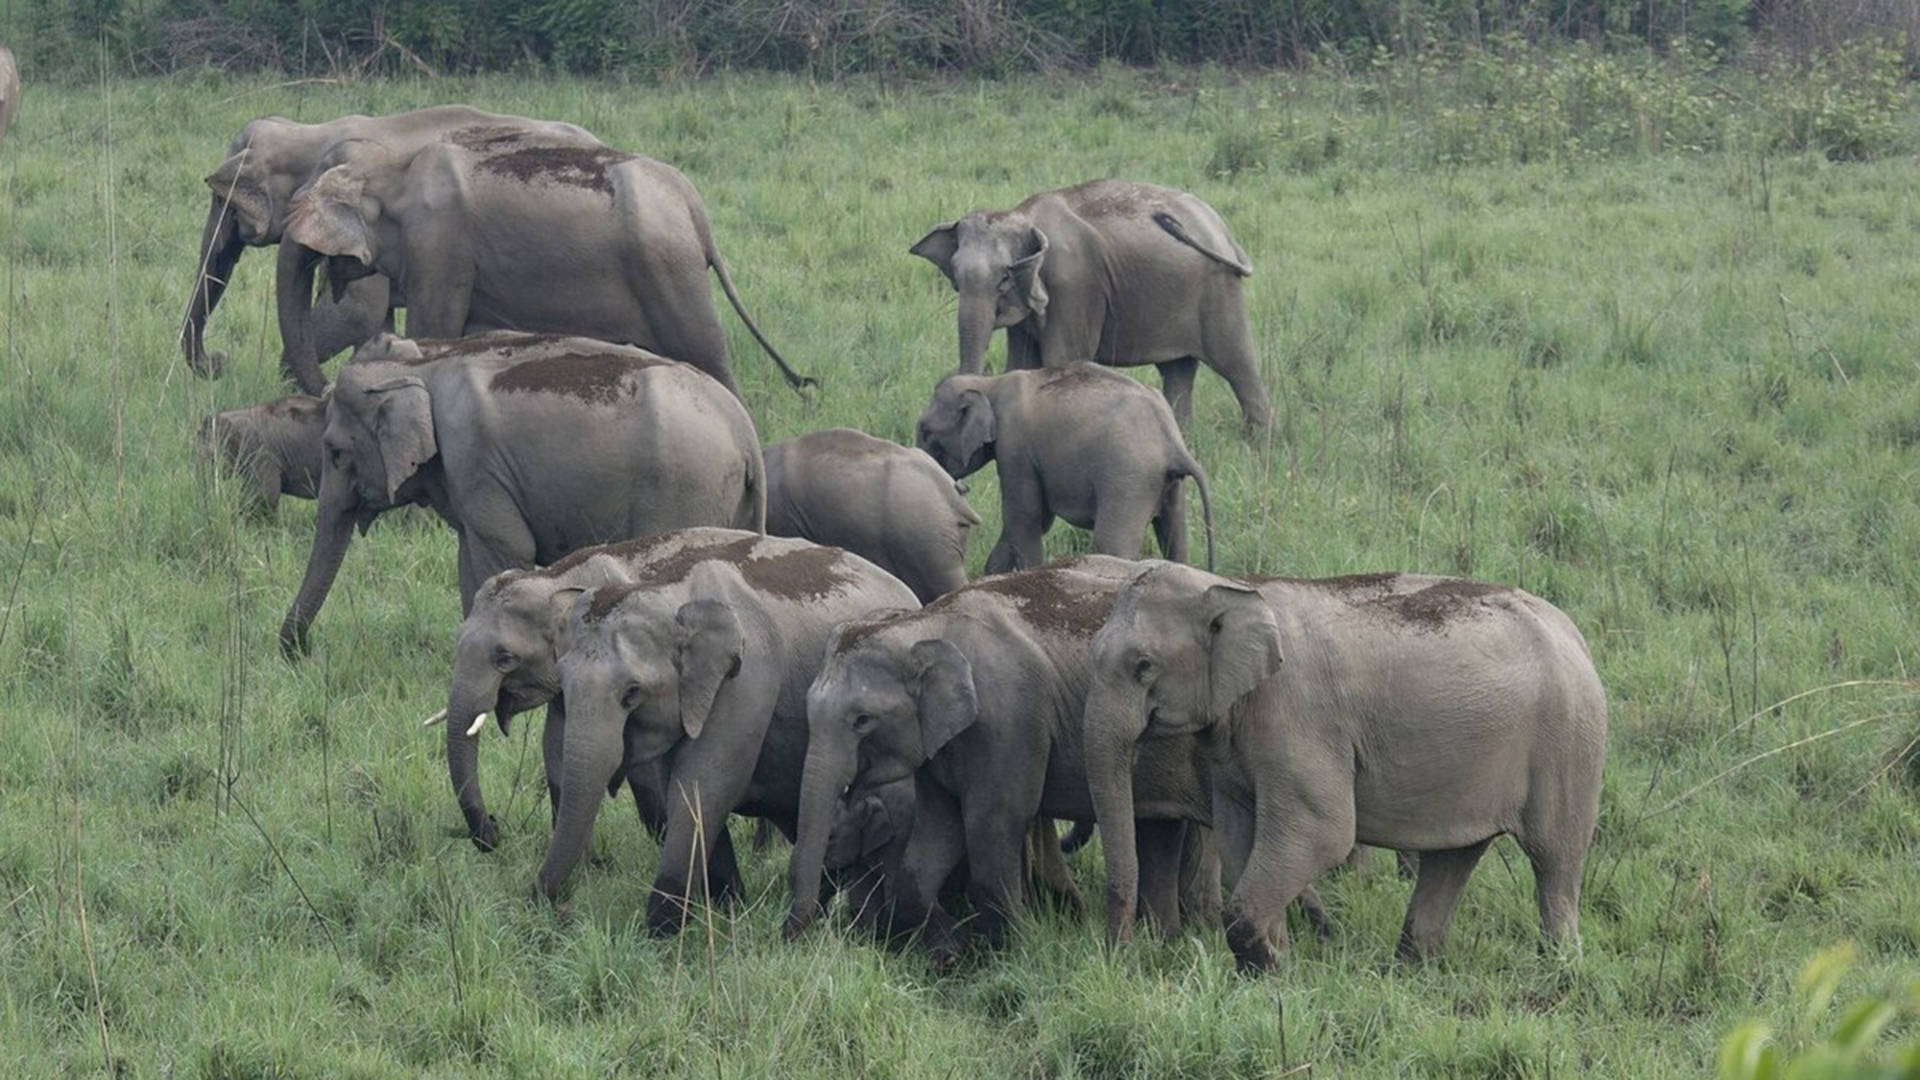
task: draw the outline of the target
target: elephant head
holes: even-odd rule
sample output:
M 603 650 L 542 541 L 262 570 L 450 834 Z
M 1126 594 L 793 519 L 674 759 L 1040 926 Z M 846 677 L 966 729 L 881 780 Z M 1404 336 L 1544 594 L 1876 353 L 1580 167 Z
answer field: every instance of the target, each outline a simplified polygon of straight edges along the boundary
M 330 150 L 317 175 L 294 195 L 287 206 L 276 274 L 276 306 L 283 342 L 283 369 L 296 374 L 306 372 L 314 352 L 312 308 L 315 272 L 324 259 L 333 300 L 341 301 L 349 282 L 374 273 L 386 248 L 385 205 L 388 184 L 399 170 L 381 145 L 363 140 L 345 140 Z M 319 378 L 316 368 L 302 377 L 303 383 Z
M 916 446 L 930 456 L 951 476 L 958 479 L 971 475 L 994 458 L 997 423 L 993 403 L 985 390 L 986 376 L 950 375 L 939 383 L 916 425 Z
M 210 191 L 213 203 L 206 230 L 208 242 L 203 251 L 224 250 L 232 241 L 256 247 L 280 241 L 292 190 L 268 157 L 249 146 L 227 157 L 204 181 Z
M 787 924 L 789 937 L 807 927 L 818 914 L 820 880 L 837 804 L 848 788 L 871 789 L 912 778 L 917 769 L 976 721 L 979 708 L 972 665 L 961 651 L 945 639 L 899 640 L 897 635 L 871 633 L 874 623 L 843 626 L 808 694 L 808 751 L 803 773 L 797 836 L 790 871 L 794 900 Z
M 1136 743 L 1150 730 L 1156 736 L 1194 734 L 1224 721 L 1235 704 L 1272 676 L 1282 664 L 1280 630 L 1273 612 L 1258 590 L 1181 564 L 1152 561 L 1141 568 L 1117 594 L 1110 617 L 1093 638 L 1092 678 L 1083 717 L 1087 773 L 1107 861 L 1109 937 L 1121 941 L 1130 933 L 1138 881 L 1131 774 Z
M 417 499 L 419 470 L 438 455 L 430 395 L 420 369 L 377 361 L 386 357 L 419 359 L 421 353 L 412 342 L 385 336 L 360 350 L 342 372 L 329 400 L 322 444 L 324 456 L 313 545 L 300 589 L 280 631 L 281 648 L 289 656 L 305 651 L 307 630 L 326 598 L 356 524 L 362 533 L 385 510 Z
M 485 809 L 479 785 L 477 739 L 485 714 L 492 711 L 504 732 L 514 716 L 549 702 L 561 691 L 557 656 L 565 649 L 570 607 L 584 588 L 542 572 L 512 570 L 493 576 L 477 593 L 457 639 L 445 718 L 449 775 L 475 845 L 488 852 L 498 842 L 494 822 Z
M 1047 236 L 1023 213 L 1017 211 L 992 214 L 976 212 L 957 221 L 935 227 L 909 249 L 939 267 L 958 293 L 959 372 L 976 373 L 983 371 L 986 347 L 994 329 L 1028 322 L 1044 323 L 1049 296 L 1041 272 L 1048 246 Z
M 685 740 L 701 739 L 727 684 L 740 676 L 749 655 L 744 621 L 729 604 L 699 596 L 698 584 L 682 589 L 610 584 L 578 597 L 569 616 L 568 644 L 557 665 L 567 714 L 558 816 L 537 884 L 542 894 L 553 900 L 586 847 L 602 795 L 618 783 L 621 764 L 636 766 L 659 760 Z M 770 717 L 779 678 L 766 679 L 764 670 L 748 675 L 756 683 L 772 683 L 763 715 Z M 757 739 L 747 753 L 746 770 L 750 772 L 759 750 Z

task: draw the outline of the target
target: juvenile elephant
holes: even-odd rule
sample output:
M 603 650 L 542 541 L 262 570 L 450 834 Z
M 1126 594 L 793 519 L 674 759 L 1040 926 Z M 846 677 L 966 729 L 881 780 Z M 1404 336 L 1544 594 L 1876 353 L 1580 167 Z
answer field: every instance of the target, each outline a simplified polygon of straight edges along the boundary
M 1282 909 L 1313 876 L 1345 858 L 1355 841 L 1419 852 L 1418 876 L 1398 948 L 1404 958 L 1428 956 L 1440 949 L 1458 896 L 1476 862 L 1494 837 L 1510 832 L 1533 864 L 1543 931 L 1551 939 L 1577 942 L 1579 880 L 1598 811 L 1607 734 L 1605 695 L 1579 631 L 1559 609 L 1521 590 L 1457 579 L 1392 573 L 1315 580 L 1222 578 L 1185 566 L 1153 561 L 1132 574 L 1095 638 L 1085 714 L 1086 760 L 1107 857 L 1109 938 L 1124 940 L 1131 925 L 1136 868 L 1128 838 L 1138 809 L 1128 770 L 1135 752 L 1167 736 L 1199 737 L 1212 747 L 1213 816 L 1231 896 L 1226 911 L 1228 942 L 1241 969 L 1270 969 L 1287 943 Z
M 982 372 L 989 339 L 996 328 L 1007 327 L 1007 368 L 1051 367 L 1091 359 L 1112 366 L 1158 365 L 1166 398 L 1184 428 L 1191 415 L 1191 391 L 1198 364 L 1204 362 L 1229 381 L 1247 424 L 1264 429 L 1272 417 L 1248 324 L 1242 280 L 1252 273 L 1248 260 L 1217 213 L 1197 196 L 1163 186 L 1106 178 L 1034 195 L 1009 211 L 979 211 L 933 229 L 909 250 L 937 265 L 958 292 L 959 372 Z
M 538 892 L 554 900 L 588 843 L 601 799 L 617 768 L 657 764 L 664 776 L 665 840 L 646 915 L 654 932 L 674 932 L 684 923 L 694 896 L 688 891 L 731 812 L 769 819 L 793 836 L 807 736 L 807 688 L 818 671 L 835 625 L 880 610 L 918 607 L 909 588 L 859 555 L 797 539 L 745 536 L 733 551 L 694 562 L 659 563 L 632 583 L 600 587 L 574 601 L 558 670 L 567 708 L 556 828 L 538 876 Z
M 211 195 L 190 298 L 179 339 L 191 368 L 202 375 L 218 375 L 223 357 L 205 350 L 205 325 L 246 248 L 280 244 L 294 193 L 347 154 L 349 145 L 379 145 L 387 153 L 408 156 L 456 131 L 477 128 L 534 132 L 544 139 L 587 147 L 600 147 L 599 140 L 576 125 L 495 114 L 462 105 L 445 105 L 382 116 L 349 115 L 313 125 L 274 116 L 251 120 L 230 142 L 226 159 L 205 179 Z M 325 386 L 318 365 L 338 352 L 375 336 L 385 326 L 391 329 L 390 308 L 403 305 L 404 297 L 390 292 L 388 278 L 374 276 L 341 283 L 314 308 L 310 343 L 301 351 L 283 353 L 283 372 L 306 393 L 319 394 Z M 281 256 L 298 255 L 289 248 Z
M 326 421 L 326 401 L 305 395 L 292 395 L 260 405 L 208 415 L 197 436 L 203 453 L 217 457 L 221 463 L 245 480 L 245 503 L 254 516 L 272 518 L 282 494 L 304 499 L 317 499 L 323 457 L 322 438 Z
M 553 562 L 576 548 L 670 528 L 715 525 L 761 530 L 764 525 L 764 468 L 753 422 L 735 397 L 698 370 L 635 348 L 582 338 L 499 333 L 450 341 L 415 341 L 384 335 L 362 346 L 340 373 L 329 403 L 314 541 L 302 584 L 280 630 L 283 653 L 305 652 L 307 630 L 326 597 L 356 525 L 364 532 L 376 516 L 398 505 L 428 505 L 458 533 L 461 610 L 466 615 L 479 584 L 501 570 Z
M 965 485 L 946 475 L 925 453 L 851 429 L 835 427 L 765 446 L 768 481 L 768 533 L 842 547 L 868 558 L 905 582 L 924 603 L 966 584 L 965 558 L 969 531 L 981 521 L 964 498 Z
M 964 478 L 997 459 L 1002 501 L 1002 535 L 987 559 L 989 574 L 1037 566 L 1045 561 L 1042 539 L 1056 516 L 1093 532 L 1093 551 L 1129 559 L 1138 557 L 1149 522 L 1164 556 L 1185 562 L 1188 546 L 1179 480 L 1193 478 L 1202 498 L 1209 566 L 1213 566 L 1214 534 L 1209 485 L 1204 470 L 1188 451 L 1167 405 L 1130 377 L 1082 361 L 1048 369 L 1012 371 L 998 376 L 955 374 L 941 379 L 916 427 L 916 443 L 953 477 Z
M 17 63 L 12 53 L 4 44 L 0 44 L 0 144 L 4 144 L 4 138 L 11 125 L 18 105 L 20 85 Z
M 910 778 L 916 785 L 911 833 L 887 884 L 895 925 L 903 929 L 928 924 L 930 943 L 946 948 L 948 931 L 937 901 L 941 885 L 964 858 L 979 924 L 991 941 L 1023 898 L 1023 839 L 1035 817 L 1091 820 L 1094 816 L 1079 732 L 1093 635 L 1133 565 L 1123 560 L 1091 555 L 1033 570 L 982 579 L 919 611 L 842 626 L 807 698 L 808 745 L 796 840 L 790 868 L 794 900 L 785 931 L 794 937 L 817 917 L 820 872 L 843 790 L 869 791 Z M 1182 925 L 1178 892 L 1184 822 L 1207 822 L 1211 810 L 1207 783 L 1192 739 L 1167 739 L 1138 754 L 1133 769 L 1134 813 L 1144 820 L 1123 839 L 1144 871 L 1139 892 L 1160 925 L 1172 934 Z
M 311 349 L 310 305 L 317 256 L 327 258 L 330 279 L 377 272 L 402 283 L 407 297 L 409 334 L 450 338 L 496 328 L 577 334 L 640 346 L 704 370 L 737 395 L 707 274 L 711 268 L 742 321 L 795 388 L 811 382 L 795 374 L 747 314 L 713 239 L 705 204 L 681 172 L 652 158 L 485 126 L 461 129 L 411 155 L 363 145 L 320 175 L 292 203 L 285 236 L 302 250 L 283 255 L 277 289 L 283 346 L 293 358 Z

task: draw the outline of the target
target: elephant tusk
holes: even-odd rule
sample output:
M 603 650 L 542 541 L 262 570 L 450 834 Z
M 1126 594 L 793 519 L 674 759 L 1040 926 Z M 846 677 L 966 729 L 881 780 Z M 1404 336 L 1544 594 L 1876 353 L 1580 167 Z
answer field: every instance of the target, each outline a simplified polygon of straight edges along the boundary
M 488 713 L 482 712 L 475 719 L 466 731 L 468 737 L 476 737 L 484 727 L 487 721 Z
M 422 724 L 423 727 L 431 727 L 444 722 L 447 716 L 447 709 L 443 708 L 427 718 Z

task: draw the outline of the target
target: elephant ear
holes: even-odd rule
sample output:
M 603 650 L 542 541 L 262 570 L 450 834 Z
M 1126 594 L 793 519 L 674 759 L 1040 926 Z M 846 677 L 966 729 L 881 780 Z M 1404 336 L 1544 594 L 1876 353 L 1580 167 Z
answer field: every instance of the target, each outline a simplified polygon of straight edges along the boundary
M 373 428 L 384 464 L 388 500 L 392 500 L 401 486 L 438 453 L 429 391 L 418 376 L 406 375 L 367 387 L 365 392 L 375 408 Z
M 244 151 L 227 157 L 216 170 L 204 179 L 217 201 L 224 203 L 234 218 L 240 221 L 249 236 L 264 239 L 273 236 L 274 213 L 270 194 L 257 175 L 257 169 L 247 168 L 248 151 Z
M 1042 279 L 1041 270 L 1050 243 L 1044 232 L 1036 227 L 1031 227 L 1027 240 L 1027 254 L 1012 263 L 1010 269 L 1012 276 L 1012 294 L 1035 318 L 1044 318 L 1049 300 L 1049 294 Z
M 369 265 L 373 262 L 374 237 L 370 222 L 379 216 L 379 203 L 365 197 L 365 180 L 348 165 L 336 165 L 326 170 L 293 199 L 284 237 L 323 255 L 350 258 Z
M 997 438 L 997 420 L 991 402 L 982 390 L 968 389 L 961 392 L 959 402 L 960 422 L 956 431 L 959 456 L 962 461 L 972 461 L 982 448 L 991 446 Z
M 1225 718 L 1235 704 L 1275 673 L 1283 662 L 1278 623 L 1269 605 L 1257 590 L 1236 584 L 1210 586 L 1203 595 L 1203 613 L 1207 621 L 1210 697 L 1210 716 L 1217 721 Z
M 571 613 L 574 604 L 580 596 L 587 591 L 583 586 L 565 586 L 555 590 L 548 602 L 548 635 L 553 644 L 553 655 L 557 657 L 566 652 L 570 641 Z
M 910 649 L 909 657 L 921 728 L 923 755 L 928 759 L 977 720 L 978 704 L 970 662 L 954 645 L 942 639 L 929 639 L 918 642 Z
M 935 264 L 947 278 L 957 288 L 954 278 L 952 261 L 958 247 L 957 230 L 958 221 L 936 226 L 910 248 L 910 253 L 922 257 Z
M 682 726 L 689 739 L 699 737 L 710 714 L 721 685 L 740 671 L 744 646 L 744 634 L 739 620 L 728 606 L 716 600 L 693 600 L 681 606 L 676 617 L 678 643 L 676 660 L 679 686 L 679 703 Z

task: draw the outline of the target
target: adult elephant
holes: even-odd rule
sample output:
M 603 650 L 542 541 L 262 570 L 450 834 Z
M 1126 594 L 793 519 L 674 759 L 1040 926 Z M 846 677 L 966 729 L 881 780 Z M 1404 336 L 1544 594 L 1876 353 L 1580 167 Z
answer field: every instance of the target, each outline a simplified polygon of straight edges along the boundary
M 681 172 L 652 158 L 507 130 L 476 128 L 455 133 L 410 155 L 367 144 L 349 151 L 294 199 L 284 237 L 298 247 L 284 249 L 276 288 L 283 347 L 295 358 L 312 347 L 311 292 L 318 258 L 325 257 L 334 282 L 376 271 L 398 282 L 407 297 L 409 334 L 448 338 L 497 329 L 567 333 L 632 344 L 695 366 L 739 395 L 726 360 L 725 339 L 707 280 L 711 268 L 737 314 L 795 388 L 812 382 L 794 373 L 748 315 L 713 239 L 705 204 Z
M 537 880 L 540 893 L 554 900 L 586 847 L 597 811 L 616 769 L 657 764 L 664 776 L 665 840 L 646 915 L 655 933 L 679 929 L 695 897 L 689 889 L 731 812 L 770 819 L 792 837 L 807 746 L 807 694 L 837 624 L 885 609 L 916 608 L 919 602 L 901 581 L 858 555 L 796 539 L 743 536 L 735 551 L 659 565 L 628 584 L 604 586 L 575 600 L 558 669 L 567 712 L 555 829 Z
M 180 336 L 181 349 L 193 371 L 208 376 L 218 375 L 224 357 L 205 350 L 205 328 L 246 248 L 280 244 L 287 221 L 288 206 L 298 190 L 340 160 L 349 143 L 376 144 L 391 154 L 408 155 L 455 132 L 468 130 L 523 131 L 554 142 L 589 147 L 602 145 L 596 137 L 576 125 L 490 113 L 464 105 L 445 105 L 382 116 L 351 115 L 312 125 L 271 116 L 252 120 L 231 140 L 226 158 L 206 179 L 210 200 L 191 293 Z M 372 276 L 343 283 L 313 309 L 313 332 L 304 350 L 283 352 L 282 371 L 306 393 L 318 395 L 325 385 L 318 364 L 391 326 L 390 310 L 405 303 L 385 277 Z
M 914 815 L 905 850 L 889 873 L 888 892 L 897 929 L 928 927 L 928 942 L 942 951 L 951 944 L 937 892 L 963 858 L 979 925 L 991 941 L 1024 897 L 1022 838 L 1034 818 L 1094 819 L 1079 731 L 1093 637 L 1134 564 L 1108 556 L 1089 556 L 974 582 L 917 612 L 844 626 L 808 696 L 808 751 L 800 801 L 799 832 L 790 866 L 794 902 L 785 928 L 792 937 L 817 918 L 820 869 L 842 791 L 875 789 L 910 777 L 916 783 Z M 1162 740 L 1138 755 L 1131 772 L 1136 814 L 1144 820 L 1123 839 L 1146 872 L 1138 890 L 1159 924 L 1171 934 L 1181 926 L 1181 848 L 1195 840 L 1185 822 L 1206 822 L 1210 809 L 1207 781 L 1193 739 Z M 1192 875 L 1211 879 L 1217 904 L 1217 868 L 1190 867 Z
M 502 570 L 553 562 L 576 548 L 665 529 L 701 525 L 764 529 L 764 467 L 753 422 L 740 402 L 701 371 L 638 349 L 584 338 L 498 333 L 450 341 L 415 341 L 384 335 L 362 346 L 340 373 L 329 402 L 314 541 L 302 584 L 281 628 L 280 645 L 288 656 L 305 651 L 309 626 L 328 594 L 356 525 L 363 531 L 385 510 L 410 503 L 428 505 L 458 532 L 461 609 L 464 617 L 481 582 Z
M 17 63 L 13 54 L 4 44 L 0 44 L 0 144 L 4 143 L 5 136 L 11 126 L 18 105 L 20 85 Z
M 1266 579 L 1235 581 L 1177 564 L 1152 561 L 1139 568 L 1120 591 L 1096 639 L 1085 717 L 1086 758 L 1108 865 L 1109 937 L 1124 940 L 1131 925 L 1136 868 L 1129 839 L 1138 809 L 1129 761 L 1161 737 L 1199 737 L 1215 748 L 1210 765 L 1224 874 L 1232 890 L 1226 913 L 1228 942 L 1241 969 L 1270 969 L 1287 943 L 1283 908 L 1316 874 L 1342 860 L 1357 841 L 1420 853 L 1417 879 L 1398 949 L 1408 959 L 1437 952 L 1466 879 L 1492 839 L 1510 832 L 1533 864 L 1543 933 L 1557 941 L 1576 941 L 1581 871 L 1598 812 L 1607 730 L 1607 702 L 1584 641 L 1564 612 L 1522 590 L 1456 579 L 1391 573 L 1316 580 Z
M 1199 363 L 1207 364 L 1229 381 L 1247 424 L 1262 429 L 1271 423 L 1271 410 L 1248 325 L 1242 280 L 1252 273 L 1248 260 L 1217 213 L 1196 195 L 1159 185 L 1106 178 L 1034 195 L 1008 211 L 977 211 L 928 231 L 910 250 L 938 266 L 958 292 L 959 372 L 981 373 L 989 340 L 995 328 L 1007 328 L 1007 368 L 1051 367 L 1088 359 L 1114 366 L 1157 365 L 1163 377 L 1163 391 L 1182 428 L 1191 420 L 1191 389 Z

